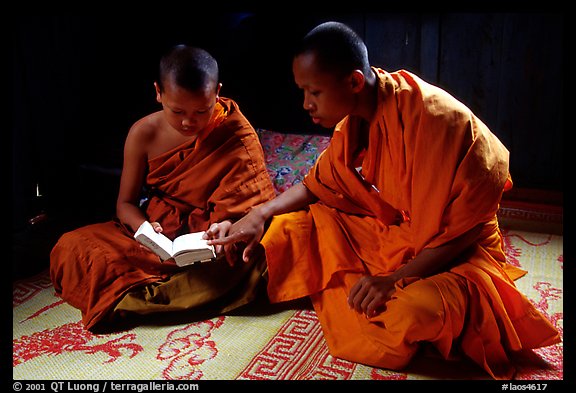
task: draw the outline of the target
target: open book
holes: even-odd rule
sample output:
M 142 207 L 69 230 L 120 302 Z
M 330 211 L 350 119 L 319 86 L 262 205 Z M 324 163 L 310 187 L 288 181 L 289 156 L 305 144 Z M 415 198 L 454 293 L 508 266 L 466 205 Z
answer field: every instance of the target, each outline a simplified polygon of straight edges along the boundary
M 216 257 L 214 246 L 208 245 L 202 237 L 204 232 L 198 232 L 181 235 L 172 241 L 167 237 L 161 233 L 157 233 L 149 222 L 145 221 L 138 229 L 134 235 L 135 239 L 153 251 L 164 261 L 173 258 L 178 266 L 184 266 L 199 262 L 206 262 L 214 260 Z

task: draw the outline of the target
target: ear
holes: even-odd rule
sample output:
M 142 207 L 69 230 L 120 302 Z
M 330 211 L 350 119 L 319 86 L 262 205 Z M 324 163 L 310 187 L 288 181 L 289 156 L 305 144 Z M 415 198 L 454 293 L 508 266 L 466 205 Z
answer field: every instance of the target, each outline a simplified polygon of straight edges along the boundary
M 218 83 L 217 87 L 216 88 L 216 100 L 218 103 L 219 99 L 219 95 L 222 85 L 222 83 Z
M 161 91 L 160 90 L 159 86 L 157 82 L 154 82 L 154 85 L 156 93 L 156 100 L 158 103 L 162 103 Z
M 361 91 L 364 87 L 366 80 L 364 75 L 362 71 L 358 70 L 355 70 L 350 74 L 349 79 L 349 85 L 354 93 L 357 93 Z

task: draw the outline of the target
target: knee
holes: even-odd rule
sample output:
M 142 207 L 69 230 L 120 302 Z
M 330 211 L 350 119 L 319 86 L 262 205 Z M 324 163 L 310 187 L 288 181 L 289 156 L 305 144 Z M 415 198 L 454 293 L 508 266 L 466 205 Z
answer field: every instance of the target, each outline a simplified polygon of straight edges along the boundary
M 427 338 L 434 337 L 442 328 L 445 318 L 445 311 L 441 292 L 432 280 L 419 280 L 404 287 L 397 288 L 396 292 L 386 306 L 386 328 L 396 330 L 404 330 L 408 334 L 413 334 L 427 337 L 414 337 L 418 341 Z
M 52 261 L 61 253 L 63 249 L 69 248 L 74 245 L 77 241 L 76 237 L 73 232 L 66 232 L 59 237 L 56 243 L 53 247 L 50 254 Z
M 310 245 L 312 228 L 312 219 L 306 211 L 295 211 L 297 212 L 288 213 L 277 216 L 272 219 L 262 238 L 261 243 L 266 250 L 274 249 L 276 253 L 286 255 L 294 254 L 299 255 L 298 250 L 303 248 L 303 244 Z
M 55 246 L 56 247 L 60 247 L 72 245 L 76 244 L 79 241 L 77 233 L 78 233 L 78 229 L 63 234 L 60 236 Z
M 80 228 L 72 231 L 62 234 L 52 249 L 50 255 L 51 260 L 57 259 L 65 255 L 76 251 L 81 245 L 86 244 L 85 240 L 80 231 Z

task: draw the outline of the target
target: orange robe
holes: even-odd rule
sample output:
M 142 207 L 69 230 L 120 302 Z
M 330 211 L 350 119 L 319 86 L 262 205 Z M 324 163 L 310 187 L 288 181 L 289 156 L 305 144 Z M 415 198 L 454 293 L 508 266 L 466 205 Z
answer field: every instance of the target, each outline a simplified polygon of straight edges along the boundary
M 158 256 L 140 246 L 133 238 L 133 233 L 116 220 L 89 225 L 64 234 L 51 252 L 50 273 L 57 294 L 73 306 L 81 310 L 83 323 L 88 330 L 107 318 L 114 308 L 128 293 L 179 277 L 178 289 L 162 296 L 175 296 L 179 299 L 157 299 L 158 304 L 164 306 L 172 302 L 186 302 L 186 309 L 205 304 L 231 293 L 226 304 L 219 304 L 220 310 L 229 309 L 247 302 L 253 297 L 257 281 L 266 267 L 255 264 L 250 267 L 242 266 L 232 269 L 222 260 L 209 264 L 180 268 L 172 261 L 161 263 Z M 237 219 L 245 214 L 254 206 L 273 198 L 275 194 L 270 178 L 266 170 L 263 151 L 256 133 L 233 100 L 221 98 L 211 121 L 194 142 L 188 142 L 150 160 L 146 182 L 149 199 L 143 207 L 147 220 L 160 222 L 166 235 L 171 238 L 183 233 L 208 230 L 209 224 L 227 219 Z M 140 302 L 149 305 L 153 311 L 163 308 L 154 306 L 153 302 Z M 201 300 L 195 296 L 195 290 L 202 292 Z
M 515 287 L 513 280 L 525 273 L 506 263 L 496 216 L 502 192 L 511 185 L 508 170 L 509 153 L 499 140 L 469 109 L 442 90 L 405 71 L 391 73 L 375 68 L 379 83 L 377 111 L 370 124 L 358 118 L 348 117 L 337 125 L 330 144 L 304 179 L 304 185 L 320 199 L 308 209 L 275 217 L 261 242 L 265 246 L 269 277 L 268 290 L 271 301 L 279 302 L 310 295 L 332 356 L 384 368 L 399 369 L 407 365 L 421 342 L 431 342 L 446 359 L 459 350 L 479 364 L 494 378 L 509 378 L 513 372 L 507 352 L 553 344 L 560 340 L 558 332 Z M 347 299 L 350 289 L 363 274 L 386 275 L 400 268 L 424 249 L 443 245 L 482 223 L 484 229 L 472 248 L 451 265 L 450 270 L 425 279 L 407 278 L 397 283 L 395 293 L 383 312 L 369 319 L 348 308 Z M 368 149 L 361 149 L 356 139 L 362 126 L 369 130 Z

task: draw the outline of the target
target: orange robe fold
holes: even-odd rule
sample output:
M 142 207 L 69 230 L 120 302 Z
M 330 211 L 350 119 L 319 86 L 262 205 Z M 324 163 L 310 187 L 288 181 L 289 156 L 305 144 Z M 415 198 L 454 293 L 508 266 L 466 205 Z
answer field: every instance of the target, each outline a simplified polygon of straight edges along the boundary
M 149 198 L 142 207 L 148 220 L 161 222 L 166 235 L 171 238 L 183 233 L 207 230 L 211 223 L 229 219 L 236 219 L 247 213 L 252 207 L 273 198 L 275 193 L 265 166 L 264 154 L 257 135 L 234 101 L 226 98 L 221 98 L 209 125 L 201 131 L 196 141 L 183 144 L 149 161 L 145 187 Z M 86 328 L 90 329 L 107 317 L 118 302 L 130 291 L 184 274 L 197 275 L 208 274 L 213 268 L 207 268 L 205 273 L 196 267 L 179 268 L 171 261 L 161 263 L 156 255 L 140 246 L 133 238 L 133 233 L 113 219 L 108 222 L 93 224 L 65 233 L 51 251 L 50 269 L 51 277 L 57 294 L 69 303 L 82 311 L 82 319 Z M 221 282 L 214 294 L 214 299 L 233 288 L 222 288 L 227 282 Z M 229 285 L 242 288 L 242 280 L 232 278 Z M 246 269 L 238 269 L 238 274 L 246 274 Z M 186 297 L 187 293 L 177 293 L 181 297 Z M 207 278 L 206 282 L 212 282 L 215 278 Z M 161 299 L 164 304 L 171 299 Z
M 431 341 L 446 358 L 453 349 L 453 343 L 461 339 L 461 350 L 495 378 L 508 378 L 513 371 L 505 352 L 548 345 L 560 341 L 559 333 L 514 286 L 513 280 L 525 273 L 506 263 L 496 216 L 502 192 L 512 186 L 508 170 L 509 151 L 471 111 L 444 91 L 405 71 L 390 73 L 374 68 L 378 78 L 378 105 L 371 123 L 349 116 L 336 126 L 331 142 L 304 179 L 304 185 L 320 199 L 307 210 L 275 217 L 261 242 L 265 247 L 269 275 L 268 292 L 271 300 L 278 302 L 310 295 L 320 320 L 332 355 L 385 368 L 404 367 L 415 352 L 419 341 Z M 480 224 L 485 226 L 472 250 L 448 272 L 420 280 L 408 279 L 398 283 L 397 296 L 388 302 L 386 311 L 369 320 L 348 309 L 347 296 L 352 286 L 364 274 L 387 275 L 401 267 L 425 248 L 435 248 L 456 238 Z M 358 133 L 367 131 L 369 135 L 368 149 L 362 149 L 358 142 Z

